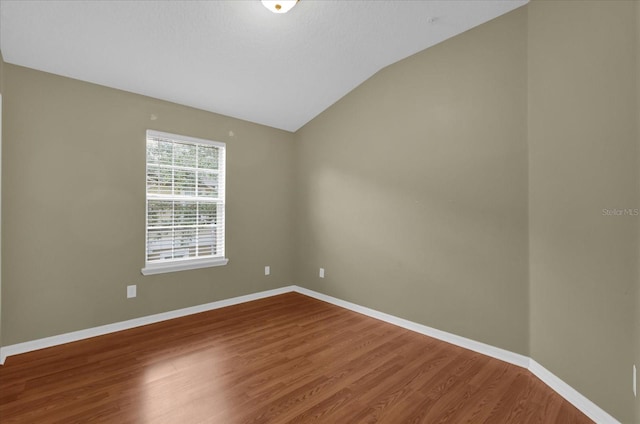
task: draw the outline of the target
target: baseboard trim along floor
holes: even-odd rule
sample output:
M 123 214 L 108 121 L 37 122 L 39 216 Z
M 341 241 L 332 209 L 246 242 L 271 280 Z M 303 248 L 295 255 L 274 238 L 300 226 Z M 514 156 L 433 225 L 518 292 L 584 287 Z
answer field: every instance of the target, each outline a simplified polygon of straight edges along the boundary
M 0 349 L 0 364 L 4 364 L 7 357 L 19 354 L 103 335 L 185 316 L 247 302 L 273 296 L 293 291 L 295 291 L 296 286 L 288 286 L 282 288 L 260 292 L 181 309 L 161 313 L 105 325 L 72 332 L 2 347 Z
M 430 327 L 397 317 L 349 302 L 293 285 L 293 290 L 300 293 L 389 323 L 413 331 L 474 351 L 527 369 L 565 399 L 598 424 L 620 424 L 620 422 L 580 393 L 534 360 L 526 356 Z
M 101 326 L 6 346 L 0 348 L 0 364 L 4 364 L 6 357 L 111 333 L 193 314 L 225 307 L 290 292 L 295 292 L 342 307 L 349 310 L 431 337 L 528 369 L 533 374 L 595 422 L 601 424 L 620 424 L 616 419 L 531 358 L 483 343 L 433 328 L 343 300 L 294 285 L 218 301 L 191 307 L 152 315 Z

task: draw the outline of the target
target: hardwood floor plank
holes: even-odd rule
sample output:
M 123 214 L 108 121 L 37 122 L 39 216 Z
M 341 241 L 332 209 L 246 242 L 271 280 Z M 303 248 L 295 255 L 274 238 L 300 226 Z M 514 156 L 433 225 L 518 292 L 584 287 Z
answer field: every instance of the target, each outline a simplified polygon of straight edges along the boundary
M 364 423 L 567 423 L 583 424 L 591 421 L 526 370 L 296 293 L 289 293 L 11 357 L 0 368 L 0 423 L 65 423 L 172 424 L 221 423 L 225 424 Z
M 494 371 L 484 380 L 475 375 L 470 384 L 476 392 L 467 403 L 465 410 L 456 420 L 461 423 L 480 423 L 485 422 L 495 406 L 501 400 L 499 394 L 507 390 L 518 374 L 513 372 L 511 366 L 505 363 L 493 363 L 486 368 Z

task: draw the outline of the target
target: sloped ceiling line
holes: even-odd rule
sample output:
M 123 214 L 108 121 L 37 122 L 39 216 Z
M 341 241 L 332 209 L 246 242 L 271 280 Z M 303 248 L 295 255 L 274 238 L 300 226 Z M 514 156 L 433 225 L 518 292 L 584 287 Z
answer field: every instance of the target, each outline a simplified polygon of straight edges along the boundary
M 38 1 L 0 0 L 0 48 L 6 62 L 165 100 L 293 132 L 301 127 L 382 68 L 526 4 L 528 0 L 391 1 L 339 0 L 303 0 L 287 14 L 277 15 L 270 12 L 257 0 L 201 1 L 104 1 L 96 0 L 60 1 L 56 0 Z

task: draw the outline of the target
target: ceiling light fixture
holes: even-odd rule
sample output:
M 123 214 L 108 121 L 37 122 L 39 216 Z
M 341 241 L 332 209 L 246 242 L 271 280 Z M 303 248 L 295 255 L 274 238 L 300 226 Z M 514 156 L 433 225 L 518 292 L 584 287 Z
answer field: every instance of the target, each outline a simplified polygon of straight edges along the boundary
M 290 10 L 296 5 L 299 0 L 261 0 L 262 4 L 269 10 L 274 13 L 281 14 L 286 13 Z

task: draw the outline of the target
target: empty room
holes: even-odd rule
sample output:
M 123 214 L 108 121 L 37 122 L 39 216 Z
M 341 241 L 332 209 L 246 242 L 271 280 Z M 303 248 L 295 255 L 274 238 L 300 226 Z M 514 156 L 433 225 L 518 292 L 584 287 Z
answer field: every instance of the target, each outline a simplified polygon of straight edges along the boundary
M 640 424 L 638 373 L 640 362 L 640 1 L 634 0 L 76 0 L 0 0 L 0 423 L 312 423 L 609 423 Z

